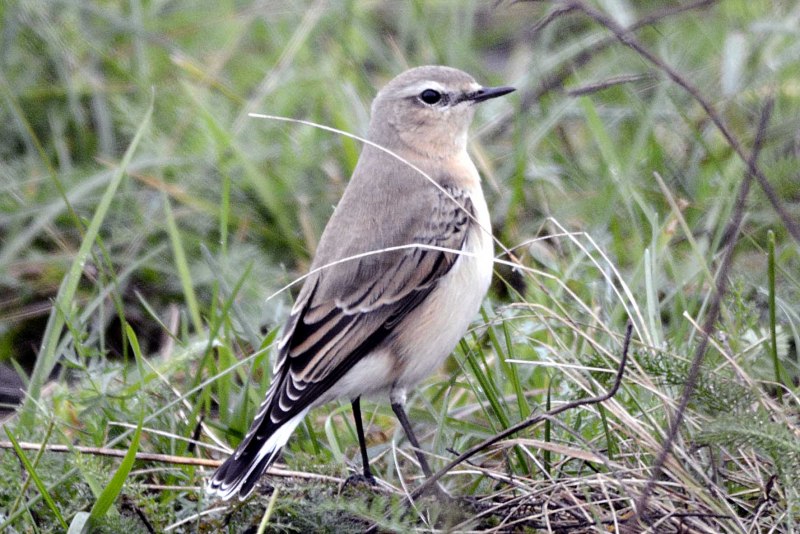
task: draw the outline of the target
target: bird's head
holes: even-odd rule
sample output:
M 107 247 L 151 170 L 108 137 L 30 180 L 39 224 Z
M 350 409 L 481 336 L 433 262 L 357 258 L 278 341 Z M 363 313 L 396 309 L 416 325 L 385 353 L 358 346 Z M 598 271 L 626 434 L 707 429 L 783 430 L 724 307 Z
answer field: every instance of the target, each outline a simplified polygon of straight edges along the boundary
M 378 94 L 373 102 L 369 139 L 389 149 L 407 149 L 428 157 L 446 157 L 465 150 L 468 130 L 473 117 L 476 104 L 514 91 L 513 87 L 484 87 L 477 83 L 472 76 L 460 70 L 443 66 L 424 66 L 408 70 L 391 80 Z

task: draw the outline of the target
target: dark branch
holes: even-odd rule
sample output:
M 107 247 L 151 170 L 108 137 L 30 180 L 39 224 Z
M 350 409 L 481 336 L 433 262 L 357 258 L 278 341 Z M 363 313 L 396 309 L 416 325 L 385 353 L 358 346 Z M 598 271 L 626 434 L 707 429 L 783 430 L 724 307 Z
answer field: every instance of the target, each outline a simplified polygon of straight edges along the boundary
M 431 487 L 443 476 L 455 467 L 480 452 L 509 436 L 561 413 L 582 406 L 596 404 L 603 402 L 613 397 L 620 387 L 627 361 L 632 331 L 632 322 L 627 324 L 621 358 L 613 386 L 604 394 L 589 398 L 581 399 L 567 403 L 542 414 L 531 417 L 487 439 L 471 448 L 453 460 L 446 466 L 435 473 L 409 495 L 413 500 L 421 495 Z
M 564 82 L 573 72 L 577 68 L 581 67 L 590 61 L 593 57 L 613 44 L 618 40 L 615 36 L 609 36 L 581 52 L 570 62 L 544 80 L 536 91 L 524 95 L 522 101 L 522 109 L 529 107 L 542 96 L 550 91 L 563 86 Z M 627 31 L 632 32 L 657 23 L 664 19 L 690 11 L 705 8 L 715 4 L 719 0 L 700 0 L 689 4 L 658 10 L 637 21 L 629 27 Z M 546 16 L 543 22 L 547 24 L 551 23 L 554 19 L 577 10 L 579 8 L 572 4 L 565 4 Z M 541 21 L 536 28 L 544 25 Z
M 722 298 L 727 290 L 728 274 L 745 209 L 745 204 L 753 177 L 753 173 L 747 173 L 740 186 L 733 212 L 732 218 L 724 232 L 731 237 L 726 248 L 717 276 L 714 295 L 711 300 L 708 311 L 702 327 L 702 334 L 691 364 L 678 407 L 672 419 L 668 434 L 652 467 L 651 475 L 637 500 L 635 510 L 636 514 L 629 523 L 635 527 L 640 517 L 645 518 L 649 498 L 658 479 L 675 440 L 691 395 L 695 388 L 710 336 L 714 333 L 720 312 Z M 753 169 L 761 149 L 774 102 L 770 97 L 763 108 L 753 149 L 748 168 Z

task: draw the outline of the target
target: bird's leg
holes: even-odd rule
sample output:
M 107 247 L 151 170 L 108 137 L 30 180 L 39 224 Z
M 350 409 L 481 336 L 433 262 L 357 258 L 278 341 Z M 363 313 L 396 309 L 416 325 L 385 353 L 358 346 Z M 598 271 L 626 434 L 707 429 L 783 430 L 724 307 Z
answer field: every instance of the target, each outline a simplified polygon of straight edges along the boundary
M 405 392 L 401 390 L 393 390 L 391 396 L 391 403 L 392 409 L 400 423 L 409 441 L 412 445 L 421 467 L 427 479 L 431 478 L 432 471 L 420 447 L 404 408 L 405 400 Z M 447 503 L 453 500 L 452 496 L 437 482 L 430 490 L 438 496 L 440 502 Z
M 345 486 L 355 482 L 365 481 L 371 485 L 376 485 L 374 477 L 371 472 L 366 446 L 360 407 L 360 397 L 357 397 L 351 401 L 351 405 L 355 422 L 359 445 L 362 458 L 363 475 L 354 475 L 348 478 L 345 482 Z
M 362 458 L 363 474 L 366 479 L 373 479 L 369 463 L 368 455 L 366 446 L 360 407 L 360 396 L 354 399 L 351 403 L 361 454 Z
M 404 409 L 404 403 L 393 398 L 391 405 L 392 409 L 399 421 L 408 439 L 414 448 L 415 453 L 426 478 L 430 478 L 432 475 L 432 471 L 421 449 Z
M 419 443 L 406 413 L 405 407 L 406 401 L 406 393 L 404 389 L 398 388 L 393 388 L 390 397 L 392 404 L 392 410 L 403 428 L 403 431 L 413 447 L 418 460 L 426 479 L 433 477 L 433 472 L 419 445 Z M 449 502 L 453 500 L 453 496 L 451 495 L 437 482 L 433 487 L 428 490 L 436 494 L 441 502 Z

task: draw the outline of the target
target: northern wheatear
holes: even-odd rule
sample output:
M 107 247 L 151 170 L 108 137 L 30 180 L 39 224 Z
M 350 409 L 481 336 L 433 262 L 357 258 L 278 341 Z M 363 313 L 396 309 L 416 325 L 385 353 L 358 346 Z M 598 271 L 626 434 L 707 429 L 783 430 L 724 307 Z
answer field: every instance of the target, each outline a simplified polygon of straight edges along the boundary
M 426 477 L 432 474 L 404 410 L 407 390 L 438 368 L 464 334 L 486 294 L 492 274 L 493 248 L 489 215 L 476 168 L 467 153 L 467 134 L 477 103 L 513 92 L 511 87 L 485 88 L 461 70 L 440 66 L 428 66 L 410 69 L 390 81 L 373 101 L 368 140 L 349 183 L 323 233 L 311 268 L 280 337 L 271 386 L 244 440 L 208 481 L 207 491 L 226 500 L 234 495 L 246 498 L 310 408 L 341 397 L 351 400 L 366 479 L 372 480 L 360 414 L 360 396 L 389 395 L 392 407 L 414 449 Z

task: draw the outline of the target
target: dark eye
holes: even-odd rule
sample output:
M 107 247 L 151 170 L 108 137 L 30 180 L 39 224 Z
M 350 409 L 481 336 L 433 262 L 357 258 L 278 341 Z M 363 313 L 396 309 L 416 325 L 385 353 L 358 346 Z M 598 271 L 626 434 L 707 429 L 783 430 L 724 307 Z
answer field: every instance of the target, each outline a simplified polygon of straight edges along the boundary
M 431 105 L 438 103 L 442 98 L 442 94 L 436 90 L 430 89 L 425 89 L 419 96 L 420 100 L 426 104 Z

